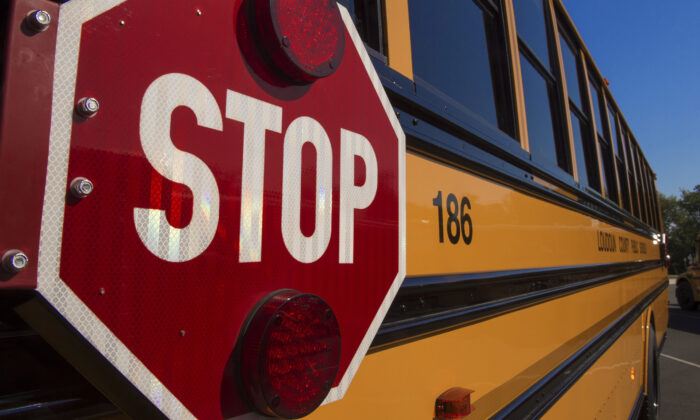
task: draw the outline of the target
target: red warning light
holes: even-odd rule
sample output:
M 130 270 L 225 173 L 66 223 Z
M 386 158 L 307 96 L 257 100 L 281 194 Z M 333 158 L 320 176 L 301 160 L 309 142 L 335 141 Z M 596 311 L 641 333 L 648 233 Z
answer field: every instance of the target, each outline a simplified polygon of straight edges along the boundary
M 263 45 L 274 65 L 286 75 L 297 82 L 309 83 L 333 73 L 340 64 L 343 56 L 345 41 L 345 29 L 336 0 L 250 0 L 252 25 L 256 29 L 258 39 Z
M 453 387 L 444 392 L 436 399 L 435 408 L 435 416 L 436 420 L 456 419 L 461 419 L 471 413 L 474 409 L 471 405 L 470 398 L 470 394 L 475 391 L 459 387 Z
M 241 373 L 245 389 L 251 402 L 261 413 L 287 418 L 297 418 L 307 415 L 320 405 L 333 385 L 338 370 L 340 357 L 340 331 L 335 315 L 328 304 L 318 296 L 290 290 L 278 292 L 265 300 L 255 312 L 243 337 L 241 357 Z

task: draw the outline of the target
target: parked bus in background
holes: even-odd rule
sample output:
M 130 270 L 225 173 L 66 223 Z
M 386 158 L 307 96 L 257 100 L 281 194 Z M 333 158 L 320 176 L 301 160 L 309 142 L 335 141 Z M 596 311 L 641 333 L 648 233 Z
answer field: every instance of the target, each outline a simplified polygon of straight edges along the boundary
M 695 309 L 700 301 L 700 233 L 698 233 L 695 242 L 694 260 L 692 264 L 688 266 L 686 271 L 678 276 L 676 283 L 676 295 L 678 302 L 682 309 L 689 310 Z
M 0 416 L 258 418 L 265 416 L 324 419 L 659 418 L 659 355 L 666 335 L 668 291 L 665 240 L 652 168 L 561 0 L 337 0 L 267 0 L 203 1 L 196 6 L 141 0 L 105 0 L 104 11 L 88 1 L 13 0 L 0 7 L 8 45 L 3 52 L 3 125 L 10 126 L 13 66 L 8 56 L 32 58 L 14 45 L 39 41 L 47 34 L 57 39 L 46 87 L 36 87 L 50 93 L 46 128 L 48 172 L 41 172 L 36 250 L 1 248 L 5 272 L 0 283 Z M 379 142 L 361 127 L 386 110 Z M 387 285 L 352 286 L 382 271 L 390 274 Z M 397 138 L 400 158 L 394 163 L 380 149 Z M 362 107 L 365 87 L 376 86 L 378 98 Z M 183 305 L 158 317 L 148 315 L 173 301 Z M 156 62 L 160 50 L 172 52 L 173 67 Z M 689 276 L 680 278 L 677 291 L 688 299 Z M 199 133 L 206 141 L 187 142 L 179 133 Z M 42 6 L 58 25 L 58 33 L 37 10 Z M 146 76 L 138 89 L 120 83 Z M 186 41 L 165 42 L 167 29 Z M 295 29 L 310 41 L 298 48 Z M 368 302 L 377 302 L 371 313 L 360 312 Z M 319 276 L 313 266 L 332 266 Z M 357 337 L 356 350 L 342 347 Z M 136 105 L 116 106 L 134 96 Z M 386 194 L 387 210 L 376 211 Z M 383 190 L 386 178 L 398 181 Z M 120 228 L 106 226 L 112 216 Z M 127 52 L 121 42 L 135 42 Z

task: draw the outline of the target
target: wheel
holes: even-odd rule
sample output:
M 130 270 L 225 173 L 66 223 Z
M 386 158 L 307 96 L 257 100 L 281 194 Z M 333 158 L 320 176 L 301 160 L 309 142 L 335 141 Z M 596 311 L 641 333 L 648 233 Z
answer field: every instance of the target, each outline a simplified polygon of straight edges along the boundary
M 690 283 L 687 281 L 682 281 L 677 284 L 675 294 L 676 292 L 676 297 L 681 308 L 685 310 L 691 310 L 695 309 L 696 305 L 694 298 L 692 289 Z
M 640 415 L 640 419 L 645 420 L 659 420 L 659 398 L 660 392 L 659 373 L 658 371 L 659 367 L 655 333 L 653 323 L 650 327 L 648 340 L 647 381 L 647 392 L 644 399 Z

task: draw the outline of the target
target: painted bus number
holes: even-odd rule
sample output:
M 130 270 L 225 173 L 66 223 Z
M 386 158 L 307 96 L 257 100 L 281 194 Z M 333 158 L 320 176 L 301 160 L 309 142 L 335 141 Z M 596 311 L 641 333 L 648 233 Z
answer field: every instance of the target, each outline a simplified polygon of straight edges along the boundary
M 447 216 L 447 220 L 446 224 L 444 223 L 443 206 L 443 196 L 442 191 L 438 191 L 436 196 L 432 201 L 433 206 L 437 206 L 438 216 L 438 237 L 440 243 L 444 243 L 444 234 L 446 230 L 449 241 L 453 244 L 457 244 L 461 238 L 463 242 L 467 245 L 471 244 L 473 233 L 473 227 L 471 217 L 467 211 L 472 209 L 469 199 L 464 195 L 459 201 L 454 193 L 448 193 L 445 205 Z

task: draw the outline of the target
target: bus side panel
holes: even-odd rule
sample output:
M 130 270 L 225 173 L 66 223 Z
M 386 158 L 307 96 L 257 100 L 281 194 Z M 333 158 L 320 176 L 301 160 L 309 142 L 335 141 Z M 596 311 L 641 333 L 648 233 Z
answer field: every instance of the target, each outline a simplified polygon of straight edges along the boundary
M 633 410 L 638 397 L 643 388 L 642 378 L 644 373 L 644 318 L 642 314 L 626 331 L 594 364 L 543 417 L 543 419 L 579 419 L 610 418 L 627 419 Z
M 523 193 L 498 183 L 448 165 L 408 153 L 406 161 L 407 190 L 407 275 L 411 276 L 564 266 L 623 262 L 659 259 L 658 247 L 649 237 L 644 237 L 580 213 Z
M 390 347 L 366 356 L 350 388 L 342 400 L 321 407 L 308 418 L 317 419 L 397 418 L 408 419 L 424 419 L 433 417 L 435 400 L 441 393 L 452 387 L 458 386 L 474 390 L 472 401 L 476 409 L 468 418 L 473 419 L 488 418 L 523 393 L 547 373 L 553 370 L 628 310 L 657 288 L 659 280 L 652 270 L 470 325 Z M 636 345 L 624 351 L 639 360 L 642 339 L 634 334 Z M 639 372 L 631 383 L 638 390 L 643 387 L 643 373 Z M 607 397 L 593 403 L 600 407 Z

